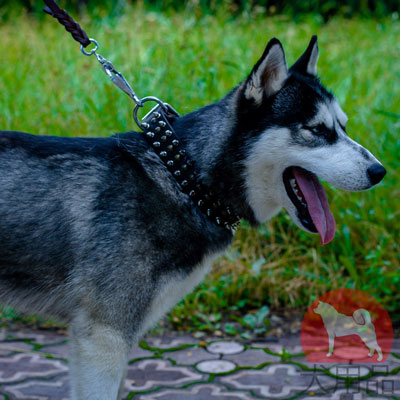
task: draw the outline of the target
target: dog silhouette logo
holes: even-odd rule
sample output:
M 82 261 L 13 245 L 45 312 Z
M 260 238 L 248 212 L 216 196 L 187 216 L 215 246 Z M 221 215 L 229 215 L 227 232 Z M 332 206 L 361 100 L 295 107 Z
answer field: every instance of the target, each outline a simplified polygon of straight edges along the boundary
M 393 330 L 390 316 L 381 304 L 372 296 L 363 291 L 351 289 L 339 289 L 327 293 L 312 303 L 304 316 L 301 331 L 301 341 L 304 352 L 309 362 L 356 363 L 383 363 L 390 352 L 393 340 Z
M 320 301 L 314 312 L 321 315 L 323 323 L 328 334 L 329 344 L 329 352 L 325 355 L 329 357 L 333 354 L 335 337 L 340 337 L 348 335 L 358 335 L 368 348 L 370 351 L 368 355 L 369 357 L 373 356 L 375 351 L 378 353 L 378 357 L 377 361 L 382 361 L 383 357 L 381 349 L 377 342 L 375 328 L 371 320 L 370 313 L 364 309 L 355 310 L 351 317 L 340 313 L 330 304 Z

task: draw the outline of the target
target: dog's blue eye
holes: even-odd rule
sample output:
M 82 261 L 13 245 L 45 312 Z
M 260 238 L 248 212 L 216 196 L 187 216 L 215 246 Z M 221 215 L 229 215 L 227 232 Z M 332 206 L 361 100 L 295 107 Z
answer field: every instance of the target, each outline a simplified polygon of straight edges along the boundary
M 320 126 L 312 127 L 306 126 L 305 128 L 312 132 L 312 133 L 316 135 L 320 135 L 324 133 L 325 131 L 325 129 L 324 128 Z

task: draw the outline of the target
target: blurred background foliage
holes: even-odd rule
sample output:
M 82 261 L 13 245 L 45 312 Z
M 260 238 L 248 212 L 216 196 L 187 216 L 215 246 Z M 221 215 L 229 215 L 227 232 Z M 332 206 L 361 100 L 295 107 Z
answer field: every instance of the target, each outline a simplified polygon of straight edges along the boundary
M 296 17 L 311 13 L 317 13 L 326 21 L 336 15 L 340 15 L 348 18 L 358 15 L 366 17 L 382 17 L 394 13 L 398 13 L 400 8 L 400 0 L 351 0 L 347 1 L 337 0 L 226 0 L 219 1 L 215 0 L 121 0 L 110 1 L 90 0 L 60 0 L 59 4 L 71 11 L 76 12 L 104 13 L 110 16 L 121 15 L 131 5 L 141 4 L 155 11 L 175 11 L 190 10 L 199 15 L 210 14 L 218 12 L 222 9 L 234 16 L 243 12 L 258 13 L 267 15 L 284 14 Z M 23 10 L 38 15 L 42 15 L 43 2 L 39 0 L 0 0 L 1 17 L 6 18 Z
M 320 51 L 318 69 L 324 84 L 333 91 L 349 117 L 347 129 L 350 136 L 371 150 L 384 164 L 389 172 L 381 184 L 369 191 L 360 193 L 345 192 L 326 185 L 328 197 L 337 222 L 337 232 L 334 242 L 321 248 L 318 238 L 298 229 L 285 212 L 256 229 L 244 223 L 237 233 L 232 246 L 215 264 L 212 272 L 200 286 L 177 305 L 168 316 L 169 325 L 176 329 L 212 332 L 219 330 L 225 334 L 236 335 L 245 330 L 262 335 L 269 330 L 268 319 L 276 314 L 292 310 L 298 318 L 310 303 L 327 291 L 344 287 L 361 289 L 376 297 L 387 309 L 396 325 L 400 327 L 400 186 L 398 180 L 400 120 L 400 25 L 397 0 L 321 1 L 214 1 L 210 0 L 124 1 L 59 1 L 100 44 L 100 53 L 111 60 L 133 85 L 139 95 L 155 95 L 185 113 L 218 100 L 248 74 L 270 38 L 276 36 L 282 41 L 289 63 L 293 63 L 306 47 L 312 34 L 318 34 Z M 0 128 L 34 133 L 73 136 L 106 136 L 112 133 L 135 129 L 131 116 L 131 104 L 127 97 L 114 88 L 93 59 L 82 56 L 78 46 L 57 22 L 42 12 L 43 1 L 0 1 Z M 13 309 L 0 309 L 0 317 L 7 321 L 20 318 Z

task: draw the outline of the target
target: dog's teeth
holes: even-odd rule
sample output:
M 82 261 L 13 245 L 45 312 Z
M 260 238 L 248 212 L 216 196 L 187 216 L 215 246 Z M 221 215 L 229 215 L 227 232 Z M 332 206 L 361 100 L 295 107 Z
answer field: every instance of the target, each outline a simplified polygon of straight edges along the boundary
M 292 177 L 289 181 L 290 184 L 292 189 L 302 206 L 307 207 L 307 206 L 304 202 L 304 198 L 302 193 L 295 179 L 293 178 Z

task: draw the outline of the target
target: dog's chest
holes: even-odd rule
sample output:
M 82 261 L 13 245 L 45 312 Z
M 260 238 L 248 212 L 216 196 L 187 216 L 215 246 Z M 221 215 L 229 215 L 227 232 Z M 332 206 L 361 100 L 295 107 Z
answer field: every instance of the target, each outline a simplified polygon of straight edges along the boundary
M 223 253 L 221 252 L 218 252 L 204 257 L 201 263 L 197 264 L 193 269 L 190 274 L 184 277 L 174 274 L 170 274 L 164 277 L 158 286 L 156 295 L 153 299 L 150 306 L 147 311 L 140 329 L 139 336 L 143 335 L 146 331 L 154 326 L 160 318 L 189 293 L 203 280 L 206 274 L 210 271 L 213 261 Z

